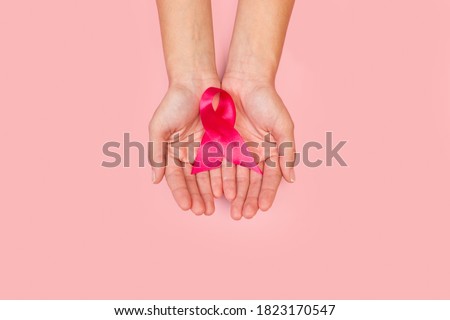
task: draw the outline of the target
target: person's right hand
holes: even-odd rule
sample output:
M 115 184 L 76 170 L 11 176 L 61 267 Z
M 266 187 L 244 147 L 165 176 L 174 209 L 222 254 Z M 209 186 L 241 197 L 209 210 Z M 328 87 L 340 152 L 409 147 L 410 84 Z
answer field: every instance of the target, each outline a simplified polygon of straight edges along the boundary
M 152 118 L 149 125 L 149 133 L 150 141 L 153 145 L 152 156 L 156 163 L 162 163 L 166 159 L 167 165 L 153 166 L 153 183 L 159 183 L 165 176 L 174 198 L 181 209 L 190 210 L 198 215 L 204 214 L 209 215 L 214 212 L 214 197 L 222 196 L 222 182 L 220 169 L 202 172 L 192 176 L 191 172 L 192 167 L 189 161 L 189 156 L 185 148 L 180 149 L 178 156 L 174 152 L 174 148 L 169 145 L 167 155 L 162 142 L 173 142 L 178 135 L 180 141 L 187 141 L 191 134 L 194 138 L 194 142 L 200 142 L 204 131 L 199 115 L 199 103 L 202 93 L 209 87 L 220 87 L 220 82 L 217 78 L 187 81 L 181 83 L 172 83 Z M 184 168 L 179 165 L 184 164 Z

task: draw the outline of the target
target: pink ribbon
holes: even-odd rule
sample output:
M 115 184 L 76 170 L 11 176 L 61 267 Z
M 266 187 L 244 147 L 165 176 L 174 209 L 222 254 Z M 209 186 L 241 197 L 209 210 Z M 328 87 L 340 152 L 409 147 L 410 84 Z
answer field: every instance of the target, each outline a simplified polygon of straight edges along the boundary
M 192 170 L 192 174 L 214 169 L 220 167 L 224 157 L 233 164 L 243 166 L 262 174 L 262 172 L 249 152 L 243 153 L 241 148 L 244 144 L 244 140 L 239 133 L 234 127 L 236 119 L 236 109 L 232 97 L 225 91 L 219 88 L 209 87 L 203 94 L 200 101 L 200 115 L 203 126 L 205 130 Z M 219 101 L 216 110 L 214 110 L 213 103 L 213 99 L 219 93 Z

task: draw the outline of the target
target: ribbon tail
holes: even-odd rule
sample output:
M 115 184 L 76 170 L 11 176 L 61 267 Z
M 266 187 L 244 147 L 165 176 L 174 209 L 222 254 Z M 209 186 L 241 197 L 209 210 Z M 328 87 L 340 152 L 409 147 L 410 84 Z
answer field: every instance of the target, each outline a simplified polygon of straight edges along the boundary
M 199 148 L 197 153 L 196 158 L 192 166 L 191 174 L 196 174 L 205 171 L 211 170 L 217 168 L 221 167 L 223 157 L 222 146 L 218 142 L 211 139 L 211 138 L 206 131 L 202 138 L 201 144 Z M 210 155 L 213 151 L 210 150 L 214 148 L 218 151 L 214 153 L 215 157 Z
M 232 149 L 231 160 L 228 150 L 226 156 L 228 161 L 233 163 L 233 164 L 242 166 L 252 170 L 260 174 L 264 173 L 259 167 L 257 161 L 256 163 L 255 158 L 253 155 L 248 149 L 243 139 L 235 128 L 233 131 L 229 138 L 233 143 L 237 144 L 235 148 Z

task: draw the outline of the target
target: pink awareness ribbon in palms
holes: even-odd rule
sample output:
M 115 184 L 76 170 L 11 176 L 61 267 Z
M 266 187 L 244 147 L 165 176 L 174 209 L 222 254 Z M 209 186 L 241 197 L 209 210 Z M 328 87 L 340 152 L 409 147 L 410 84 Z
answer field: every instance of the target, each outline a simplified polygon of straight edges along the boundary
M 220 167 L 224 158 L 229 162 L 234 164 L 243 166 L 262 174 L 261 170 L 258 166 L 253 157 L 246 147 L 243 139 L 239 133 L 234 127 L 236 120 L 236 109 L 232 97 L 225 91 L 219 88 L 209 87 L 203 94 L 200 101 L 200 117 L 205 131 L 192 169 L 192 174 L 214 169 Z M 216 111 L 213 106 L 213 99 L 219 93 L 219 102 Z

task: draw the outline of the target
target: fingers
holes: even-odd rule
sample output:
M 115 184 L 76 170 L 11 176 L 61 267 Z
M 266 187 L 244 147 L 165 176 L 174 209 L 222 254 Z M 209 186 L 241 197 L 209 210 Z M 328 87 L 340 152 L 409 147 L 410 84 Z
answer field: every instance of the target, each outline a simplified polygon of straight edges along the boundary
M 214 198 L 211 186 L 210 176 L 210 172 L 209 171 L 205 171 L 196 174 L 196 179 L 198 188 L 202 197 L 203 201 L 205 205 L 205 213 L 206 215 L 210 215 L 214 212 L 215 208 L 214 203 Z
M 250 183 L 246 199 L 243 208 L 242 214 L 245 218 L 249 219 L 253 217 L 256 213 L 258 209 L 258 199 L 261 187 L 262 179 L 262 175 L 250 169 Z
M 191 206 L 191 210 L 194 214 L 199 215 L 205 213 L 206 208 L 198 187 L 195 175 L 191 174 L 192 166 L 189 164 L 185 164 L 185 166 L 183 170 L 187 188 L 191 197 L 192 204 Z
M 243 208 L 247 195 L 249 185 L 250 175 L 250 170 L 246 168 L 241 166 L 237 166 L 236 171 L 236 176 L 237 188 L 236 195 L 235 199 L 231 202 L 231 217 L 236 220 L 241 219 L 242 215 Z
M 169 164 L 165 171 L 166 180 L 175 200 L 179 206 L 183 210 L 190 210 L 192 202 L 191 198 L 186 182 L 185 176 L 182 168 L 173 164 Z
M 230 164 L 225 158 L 222 164 L 222 175 L 223 191 L 225 196 L 227 200 L 231 201 L 235 198 L 236 194 L 236 167 L 234 164 Z
M 280 167 L 278 164 L 278 158 L 276 154 L 270 158 L 272 165 L 269 165 L 267 159 L 264 168 L 264 173 L 262 179 L 262 183 L 260 193 L 258 198 L 258 202 L 259 208 L 263 211 L 267 211 L 271 207 L 273 203 L 280 183 L 282 178 Z M 273 164 L 277 164 L 274 166 Z
M 221 168 L 217 168 L 219 169 L 214 169 L 209 171 L 210 175 L 212 191 L 215 198 L 219 198 L 222 196 L 223 192 L 222 181 L 222 177 Z
M 214 201 L 214 196 L 221 194 L 221 182 L 226 198 L 231 199 L 231 217 L 236 220 L 240 220 L 243 216 L 248 219 L 252 218 L 257 212 L 259 208 L 264 211 L 268 210 L 273 204 L 282 176 L 279 166 L 270 165 L 265 164 L 264 169 L 264 175 L 259 174 L 242 166 L 222 167 L 222 174 L 216 174 L 221 171 L 219 169 L 199 173 L 195 175 L 191 174 L 191 165 L 187 164 L 182 168 L 174 164 L 169 164 L 166 169 L 166 179 L 175 200 L 182 210 L 186 210 L 190 209 L 197 215 L 205 214 L 210 215 L 214 212 L 215 208 Z M 270 158 L 276 162 L 276 154 Z

